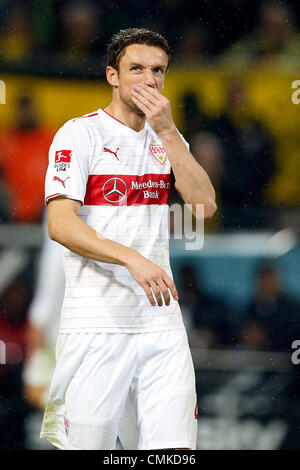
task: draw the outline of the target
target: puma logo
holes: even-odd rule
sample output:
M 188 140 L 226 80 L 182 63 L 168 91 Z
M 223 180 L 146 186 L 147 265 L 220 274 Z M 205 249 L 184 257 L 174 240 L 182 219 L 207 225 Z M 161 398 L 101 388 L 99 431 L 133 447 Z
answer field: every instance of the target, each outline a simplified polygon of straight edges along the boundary
M 115 156 L 119 161 L 118 155 L 117 157 L 117 153 L 119 149 L 118 147 L 117 150 L 115 152 L 111 150 L 108 148 L 104 147 L 104 152 L 110 153 L 114 155 L 115 155 Z
M 58 176 L 54 176 L 53 180 L 56 181 L 57 181 L 61 182 L 64 188 L 65 188 L 65 181 L 71 177 L 67 177 L 65 180 L 61 180 Z

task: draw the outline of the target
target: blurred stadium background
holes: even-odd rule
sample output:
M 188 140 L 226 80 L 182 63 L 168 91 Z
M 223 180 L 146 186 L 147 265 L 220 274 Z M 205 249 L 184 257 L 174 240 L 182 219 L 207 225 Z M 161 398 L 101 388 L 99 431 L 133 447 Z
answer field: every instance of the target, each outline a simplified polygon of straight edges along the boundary
M 47 349 L 46 335 L 58 314 L 59 294 L 63 286 L 58 259 L 60 255 L 52 255 L 42 228 L 44 179 L 49 145 L 57 129 L 68 119 L 91 112 L 110 103 L 111 91 L 105 80 L 105 46 L 111 35 L 125 27 L 141 26 L 161 32 L 169 40 L 173 53 L 173 62 L 166 79 L 165 94 L 171 101 L 176 124 L 190 144 L 194 156 L 209 174 L 217 190 L 218 214 L 205 224 L 205 245 L 201 251 L 185 251 L 183 241 L 170 239 L 171 262 L 193 355 L 197 381 L 199 414 L 197 449 L 300 449 L 300 395 L 299 366 L 292 359 L 292 342 L 300 338 L 300 222 L 299 107 L 291 101 L 293 80 L 300 79 L 300 7 L 298 2 L 239 0 L 215 0 L 196 2 L 189 0 L 122 0 L 19 0 L 0 0 L 0 79 L 6 84 L 6 104 L 0 104 L 0 339 L 6 350 L 0 350 L 0 449 L 41 449 L 49 447 L 38 438 L 44 400 L 42 393 L 51 374 L 51 351 L 38 363 L 44 374 L 42 382 L 35 382 L 33 357 L 37 349 Z M 171 203 L 180 201 L 172 190 Z

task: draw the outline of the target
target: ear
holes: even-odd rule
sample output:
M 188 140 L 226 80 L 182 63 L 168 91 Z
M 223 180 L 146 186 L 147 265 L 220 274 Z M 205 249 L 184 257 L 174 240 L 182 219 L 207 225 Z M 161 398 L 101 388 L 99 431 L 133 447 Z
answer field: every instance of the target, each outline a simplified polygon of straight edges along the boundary
M 164 89 L 165 81 L 166 76 L 168 72 L 169 65 L 168 64 L 165 74 L 163 84 L 162 91 Z
M 119 82 L 118 75 L 118 71 L 114 68 L 111 66 L 107 66 L 106 70 L 106 74 L 107 82 L 113 87 L 118 87 Z

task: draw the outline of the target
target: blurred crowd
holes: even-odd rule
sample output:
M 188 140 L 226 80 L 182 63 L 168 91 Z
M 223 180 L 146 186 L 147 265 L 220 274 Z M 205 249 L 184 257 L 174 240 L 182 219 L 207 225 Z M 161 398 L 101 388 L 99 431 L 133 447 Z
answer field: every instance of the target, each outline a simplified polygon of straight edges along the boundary
M 251 114 L 247 102 L 247 89 L 241 81 L 236 81 L 229 86 L 225 112 L 212 118 L 208 118 L 203 111 L 201 105 L 194 94 L 187 94 L 184 98 L 183 107 L 185 119 L 184 126 L 185 136 L 189 143 L 193 156 L 209 175 L 215 188 L 217 195 L 218 212 L 213 221 L 214 226 L 211 225 L 212 221 L 208 221 L 207 228 L 216 231 L 260 229 L 272 227 L 276 224 L 276 220 L 273 216 L 273 209 L 268 202 L 267 195 L 268 186 L 277 173 L 276 146 L 273 137 L 262 122 Z M 172 201 L 179 202 L 178 195 L 172 192 Z
M 201 278 L 198 271 L 188 265 L 181 266 L 180 275 L 180 281 L 179 292 L 185 325 L 188 332 L 191 346 L 203 348 L 226 348 L 243 349 L 253 351 L 266 351 L 289 352 L 294 339 L 300 337 L 300 307 L 299 302 L 287 293 L 280 271 L 276 265 L 268 261 L 260 261 L 253 279 L 252 294 L 250 300 L 238 312 L 222 298 L 211 294 Z
M 132 0 L 36 0 L 0 0 L 0 61 L 2 65 L 13 65 L 25 70 L 31 69 L 37 73 L 61 73 L 69 70 L 78 71 L 84 75 L 104 73 L 103 55 L 108 41 L 112 34 L 123 28 L 139 26 L 149 28 L 166 35 L 170 43 L 175 61 L 187 64 L 200 63 L 208 58 L 214 58 L 225 63 L 244 65 L 250 62 L 272 59 L 276 57 L 285 64 L 299 60 L 299 34 L 297 23 L 299 11 L 288 3 L 277 0 L 254 1 L 246 0 L 242 2 L 214 0 L 210 2 L 193 2 L 189 0 L 141 0 L 137 2 Z
M 41 221 L 43 207 L 44 181 L 48 160 L 48 152 L 54 134 L 53 130 L 46 128 L 39 123 L 38 111 L 34 100 L 25 95 L 18 98 L 15 108 L 15 123 L 11 126 L 3 126 L 0 131 L 0 222 L 32 223 Z

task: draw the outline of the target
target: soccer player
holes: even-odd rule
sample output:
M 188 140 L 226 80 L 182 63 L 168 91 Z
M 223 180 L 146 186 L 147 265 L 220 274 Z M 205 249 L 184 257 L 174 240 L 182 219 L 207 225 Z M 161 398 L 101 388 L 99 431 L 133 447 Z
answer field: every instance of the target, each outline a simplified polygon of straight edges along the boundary
M 108 107 L 69 121 L 57 133 L 50 148 L 45 197 L 48 204 L 48 225 L 50 238 L 65 246 L 64 262 L 66 286 L 56 353 L 57 360 L 40 436 L 62 449 L 114 449 L 117 434 L 125 449 L 195 449 L 197 424 L 195 381 L 194 370 L 169 261 L 168 242 L 168 205 L 171 167 L 175 177 L 175 186 L 186 203 L 192 204 L 194 213 L 197 204 L 204 204 L 204 217 L 211 217 L 216 210 L 215 193 L 208 176 L 189 152 L 187 145 L 174 124 L 169 100 L 161 94 L 170 59 L 168 43 L 160 34 L 144 29 L 130 28 L 114 35 L 108 47 L 107 81 L 112 87 L 112 102 Z

